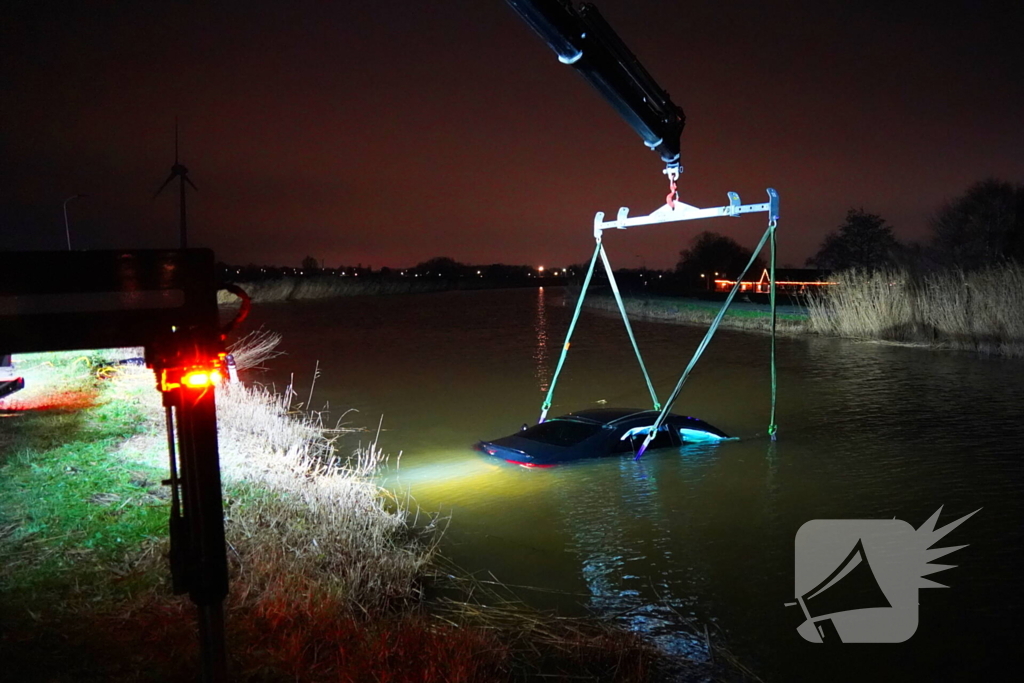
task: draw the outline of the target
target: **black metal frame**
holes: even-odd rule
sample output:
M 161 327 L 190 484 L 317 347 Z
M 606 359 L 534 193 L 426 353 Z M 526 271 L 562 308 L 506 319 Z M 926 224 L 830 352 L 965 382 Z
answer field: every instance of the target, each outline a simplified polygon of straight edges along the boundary
M 218 284 L 213 253 L 206 249 L 165 250 L 66 252 L 26 252 L 9 255 L 0 271 L 0 346 L 4 354 L 81 349 L 144 346 L 147 366 L 154 369 L 166 409 L 171 466 L 172 508 L 170 526 L 172 584 L 175 593 L 187 593 L 197 606 L 203 681 L 226 680 L 223 601 L 229 591 L 217 435 L 214 386 L 191 387 L 180 379 L 190 368 L 214 368 L 223 356 L 223 334 L 219 327 L 216 295 Z

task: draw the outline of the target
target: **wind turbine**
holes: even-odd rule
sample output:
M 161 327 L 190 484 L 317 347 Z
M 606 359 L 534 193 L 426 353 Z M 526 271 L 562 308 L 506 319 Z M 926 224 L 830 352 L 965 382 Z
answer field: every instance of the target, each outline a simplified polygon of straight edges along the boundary
M 186 205 L 186 193 L 185 184 L 190 185 L 194 190 L 198 191 L 197 187 L 188 177 L 188 169 L 178 161 L 178 121 L 176 116 L 175 121 L 175 161 L 171 168 L 170 174 L 154 195 L 154 199 L 161 193 L 163 189 L 177 177 L 179 179 L 180 201 L 180 240 L 182 249 L 187 248 L 187 228 Z

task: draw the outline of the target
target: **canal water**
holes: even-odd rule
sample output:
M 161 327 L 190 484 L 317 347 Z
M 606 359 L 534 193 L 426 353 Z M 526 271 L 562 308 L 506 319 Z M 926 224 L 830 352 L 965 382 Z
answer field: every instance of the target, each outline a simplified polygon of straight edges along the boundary
M 779 440 L 773 445 L 766 436 L 770 392 L 768 336 L 720 330 L 692 376 L 673 412 L 698 416 L 739 439 L 713 446 L 652 452 L 637 464 L 630 458 L 608 458 L 547 469 L 527 469 L 489 459 L 470 449 L 476 441 L 506 435 L 537 419 L 572 313 L 559 291 L 548 288 L 355 298 L 256 306 L 250 321 L 282 334 L 284 351 L 261 380 L 285 387 L 294 373 L 298 400 L 307 400 L 315 367 L 320 366 L 310 402 L 351 427 L 383 427 L 379 443 L 392 457 L 382 483 L 412 497 L 424 511 L 450 516 L 443 552 L 465 570 L 506 583 L 527 603 L 568 615 L 596 614 L 619 622 L 670 650 L 704 658 L 704 627 L 765 680 L 948 680 L 992 677 L 1009 660 L 1020 635 L 1022 526 L 1024 362 L 897 346 L 807 337 L 779 339 Z M 950 588 L 921 588 L 917 632 L 905 643 L 830 646 L 805 642 L 796 630 L 805 617 L 795 602 L 795 536 L 808 520 L 904 520 L 916 529 L 941 507 L 939 526 L 981 509 L 935 547 L 970 545 L 938 561 L 956 568 L 928 577 Z M 620 319 L 584 311 L 550 414 L 600 407 L 649 407 L 650 400 Z M 633 325 L 659 395 L 667 396 L 704 332 L 703 328 L 638 322 Z

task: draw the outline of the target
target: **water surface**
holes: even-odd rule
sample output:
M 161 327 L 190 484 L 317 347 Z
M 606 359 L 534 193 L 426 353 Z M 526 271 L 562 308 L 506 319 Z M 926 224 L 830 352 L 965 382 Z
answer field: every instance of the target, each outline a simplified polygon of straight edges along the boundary
M 933 680 L 996 672 L 1017 640 L 1021 593 L 1017 580 L 1022 533 L 1021 408 L 1024 396 L 1024 363 L 894 346 L 806 337 L 779 340 L 779 442 L 765 438 L 769 404 L 768 337 L 720 330 L 685 389 L 674 411 L 699 417 L 742 439 L 714 446 L 655 452 L 636 464 L 629 458 L 599 460 L 532 471 L 487 459 L 469 448 L 480 439 L 499 437 L 537 419 L 571 315 L 557 290 L 524 289 L 360 298 L 256 306 L 251 320 L 283 334 L 287 355 L 275 361 L 265 380 L 284 387 L 293 372 L 299 399 L 306 399 L 317 360 L 321 373 L 313 389 L 312 406 L 329 408 L 351 426 L 375 426 L 383 415 L 382 445 L 400 465 L 385 478 L 386 485 L 412 494 L 423 509 L 452 515 L 444 551 L 465 569 L 517 586 L 522 600 L 566 614 L 599 613 L 647 635 L 671 650 L 704 657 L 703 637 L 693 634 L 707 623 L 740 658 L 767 680 L 898 678 Z M 802 613 L 783 604 L 794 600 L 794 536 L 809 519 L 902 519 L 917 527 L 943 505 L 942 523 L 983 507 L 942 545 L 971 545 L 942 561 L 958 568 L 930 577 L 952 588 L 920 590 L 920 623 L 915 637 L 900 645 L 814 646 L 796 635 Z M 620 321 L 613 316 L 584 312 L 550 414 L 606 405 L 648 407 L 650 399 Z M 637 322 L 633 325 L 660 397 L 668 394 L 704 332 L 701 328 Z

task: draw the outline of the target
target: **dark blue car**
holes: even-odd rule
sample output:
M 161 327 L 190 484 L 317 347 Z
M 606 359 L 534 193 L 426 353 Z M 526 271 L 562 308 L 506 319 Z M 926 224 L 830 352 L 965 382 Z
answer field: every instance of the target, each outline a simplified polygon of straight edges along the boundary
M 525 467 L 548 467 L 564 462 L 613 455 L 635 455 L 659 414 L 655 411 L 634 409 L 595 409 L 582 411 L 552 418 L 511 435 L 490 441 L 482 441 L 475 447 L 482 452 Z M 730 439 L 724 432 L 697 418 L 669 414 L 648 449 L 678 447 L 687 443 L 706 443 Z

